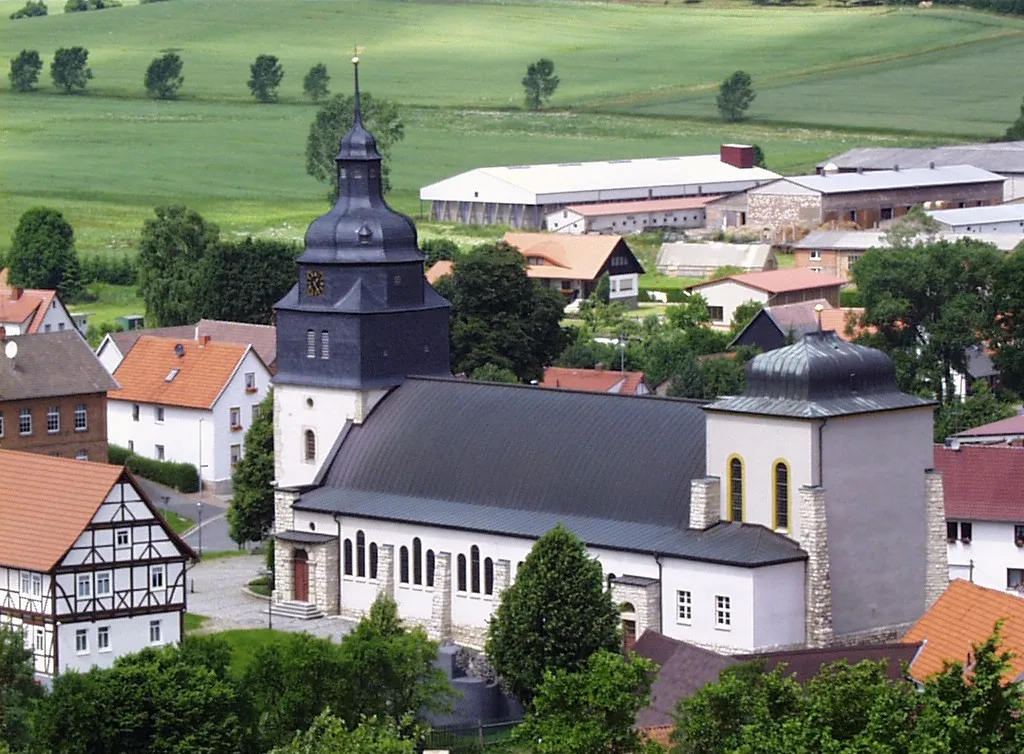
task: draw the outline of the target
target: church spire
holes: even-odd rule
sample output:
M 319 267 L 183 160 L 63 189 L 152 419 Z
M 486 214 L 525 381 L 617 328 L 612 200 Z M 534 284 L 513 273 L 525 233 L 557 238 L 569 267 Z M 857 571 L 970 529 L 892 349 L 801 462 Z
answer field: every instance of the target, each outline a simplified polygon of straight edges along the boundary
M 359 63 L 359 56 L 353 56 L 352 61 L 354 68 L 354 125 L 358 127 L 362 127 L 362 120 L 359 84 L 359 73 L 358 69 Z

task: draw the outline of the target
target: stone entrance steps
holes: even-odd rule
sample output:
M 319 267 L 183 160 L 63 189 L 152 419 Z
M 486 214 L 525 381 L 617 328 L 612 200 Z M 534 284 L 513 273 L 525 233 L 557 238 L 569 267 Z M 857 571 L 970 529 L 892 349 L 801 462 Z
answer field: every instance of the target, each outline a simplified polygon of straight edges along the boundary
M 272 607 L 273 616 L 277 616 L 302 620 L 313 620 L 323 618 L 324 614 L 319 610 L 315 604 L 304 601 L 292 600 L 273 604 Z

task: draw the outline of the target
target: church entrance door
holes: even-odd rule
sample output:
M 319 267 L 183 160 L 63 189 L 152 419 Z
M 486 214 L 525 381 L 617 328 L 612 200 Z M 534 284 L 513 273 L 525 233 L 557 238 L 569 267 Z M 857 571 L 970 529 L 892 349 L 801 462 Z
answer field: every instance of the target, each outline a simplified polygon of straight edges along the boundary
M 294 599 L 298 601 L 308 601 L 309 595 L 309 582 L 308 555 L 305 550 L 296 550 L 293 556 L 293 569 Z

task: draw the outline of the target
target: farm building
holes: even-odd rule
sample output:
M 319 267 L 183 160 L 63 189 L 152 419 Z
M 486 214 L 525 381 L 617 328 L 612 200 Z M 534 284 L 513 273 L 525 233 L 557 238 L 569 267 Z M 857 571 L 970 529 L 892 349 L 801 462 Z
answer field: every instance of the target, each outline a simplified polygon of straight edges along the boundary
M 753 165 L 753 147 L 723 144 L 719 154 L 618 160 L 591 162 L 478 168 L 421 188 L 419 200 L 431 203 L 428 215 L 430 220 L 479 224 L 504 224 L 523 229 L 541 229 L 549 213 L 573 205 L 727 194 L 758 186 L 778 178 L 778 174 Z
M 809 269 L 816 272 L 822 272 L 852 280 L 852 269 L 857 260 L 870 249 L 887 247 L 886 233 L 882 231 L 836 231 L 818 230 L 811 233 L 791 245 L 794 254 L 796 267 Z M 972 239 L 990 243 L 1002 251 L 1010 252 L 1024 240 L 1024 230 L 1020 233 L 987 233 L 971 234 Z M 952 242 L 963 237 L 964 233 L 948 232 L 939 232 L 935 238 Z
M 840 173 L 863 171 L 922 168 L 937 166 L 969 165 L 996 173 L 1005 177 L 1003 202 L 1024 197 L 1024 141 L 952 145 L 932 148 L 879 148 L 873 147 L 855 148 L 817 165 L 817 173 L 824 173 L 826 167 L 833 166 Z
M 751 301 L 770 306 L 776 306 L 823 299 L 832 307 L 839 307 L 839 291 L 846 281 L 828 275 L 797 269 L 789 269 L 750 273 L 730 276 L 716 280 L 695 284 L 687 287 L 688 293 L 700 293 L 707 302 L 713 326 L 728 327 L 731 323 L 736 309 L 743 304 Z
M 993 206 L 936 210 L 926 212 L 944 228 L 954 232 L 975 234 L 992 233 L 1012 233 L 1021 236 L 1024 232 L 1024 204 L 1005 204 Z
M 717 242 L 703 243 L 672 242 L 662 244 L 657 257 L 656 264 L 658 271 L 665 275 L 687 277 L 708 277 L 721 267 L 736 267 L 745 272 L 757 272 L 776 269 L 777 265 L 776 257 L 769 244 L 733 244 Z
M 946 202 L 954 206 L 984 206 L 1001 203 L 1004 177 L 974 167 L 961 165 L 949 167 L 787 177 L 747 191 L 747 224 L 759 228 L 776 230 L 788 227 L 817 228 L 826 222 L 849 222 L 863 228 L 871 228 L 905 214 L 912 206 L 929 202 Z
M 547 214 L 545 218 L 545 230 L 568 234 L 637 232 L 652 228 L 667 228 L 672 229 L 703 228 L 705 224 L 705 205 L 719 196 L 704 196 L 574 205 Z

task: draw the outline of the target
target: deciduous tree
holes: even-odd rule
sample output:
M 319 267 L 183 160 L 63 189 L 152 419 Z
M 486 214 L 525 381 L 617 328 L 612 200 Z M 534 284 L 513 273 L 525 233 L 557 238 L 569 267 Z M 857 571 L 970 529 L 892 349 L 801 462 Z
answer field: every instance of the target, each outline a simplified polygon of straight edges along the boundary
M 534 63 L 529 64 L 526 76 L 521 80 L 525 93 L 526 107 L 531 110 L 539 110 L 550 98 L 556 90 L 560 82 L 560 78 L 554 74 L 554 63 L 546 58 L 542 58 Z
M 334 203 L 338 194 L 338 179 L 335 158 L 342 138 L 354 122 L 354 96 L 339 94 L 326 101 L 317 112 L 308 134 L 306 150 L 306 172 L 321 182 L 328 184 L 327 202 Z M 390 101 L 374 99 L 369 92 L 361 92 L 362 119 L 366 128 L 374 134 L 378 150 L 383 157 L 382 172 L 384 191 L 390 190 L 389 171 L 389 160 L 393 146 L 404 138 L 404 127 L 400 117 L 398 107 Z
M 206 247 L 200 265 L 200 272 L 194 304 L 196 316 L 200 317 L 258 324 L 271 324 L 273 307 L 295 284 L 297 269 L 295 261 L 302 249 L 292 242 L 247 238 L 237 241 L 221 240 Z
M 33 649 L 26 648 L 24 636 L 21 631 L 7 626 L 0 626 L 0 747 L 7 743 L 19 750 L 29 744 L 31 731 L 29 720 L 34 701 L 42 696 L 43 689 L 35 682 Z
M 394 725 L 376 718 L 363 719 L 354 729 L 349 730 L 343 721 L 326 709 L 313 722 L 307 730 L 297 733 L 290 743 L 275 748 L 270 754 L 413 754 L 417 751 L 415 739 L 402 737 Z
M 261 403 L 257 414 L 245 435 L 243 457 L 232 473 L 233 494 L 227 513 L 231 539 L 241 545 L 251 541 L 261 541 L 273 525 L 274 513 L 274 493 L 273 488 L 274 472 L 273 394 L 271 390 Z
M 154 58 L 147 69 L 144 81 L 145 89 L 151 96 L 163 99 L 174 99 L 179 88 L 183 85 L 184 79 L 182 75 L 183 63 L 179 55 L 172 52 L 168 52 L 160 57 Z
M 47 6 L 43 0 L 27 0 L 23 7 L 10 14 L 9 19 L 16 20 L 24 18 L 46 16 L 48 12 Z
M 742 120 L 745 116 L 745 112 L 756 97 L 752 84 L 752 78 L 748 73 L 741 71 L 736 71 L 728 78 L 724 80 L 720 86 L 716 102 L 720 113 L 725 120 L 733 122 Z
M 34 90 L 43 66 L 44 65 L 37 50 L 22 50 L 11 62 L 8 78 L 13 89 L 18 92 L 28 92 Z
M 1010 125 L 1004 135 L 1003 140 L 1009 141 L 1018 140 L 1024 140 L 1024 99 L 1022 99 L 1020 115 L 1014 123 Z
M 460 253 L 460 248 L 457 243 L 448 238 L 439 237 L 435 238 L 426 239 L 420 242 L 420 249 L 426 257 L 425 264 L 427 270 L 439 261 L 452 261 L 456 259 Z
M 73 229 L 60 212 L 49 207 L 35 207 L 23 213 L 12 237 L 11 247 L 7 257 L 11 284 L 28 288 L 56 289 L 65 300 L 73 298 L 81 290 L 81 269 L 75 246 Z
M 583 669 L 591 656 L 597 651 L 621 652 L 620 616 L 605 585 L 600 563 L 588 555 L 585 545 L 574 535 L 560 525 L 539 539 L 517 571 L 517 579 L 502 594 L 500 603 L 490 622 L 486 651 L 492 665 L 513 693 L 524 702 L 531 702 L 542 685 L 545 672 L 577 672 Z
M 325 99 L 329 94 L 329 84 L 330 78 L 325 64 L 319 63 L 309 69 L 303 81 L 303 90 L 306 96 L 310 98 L 314 103 L 318 103 Z
M 92 70 L 87 66 L 89 52 L 85 48 L 78 46 L 69 48 L 60 48 L 56 51 L 50 67 L 51 77 L 55 86 L 68 94 L 84 91 L 89 80 L 93 78 Z
M 1016 415 L 1016 399 L 1009 400 L 996 394 L 982 380 L 973 385 L 973 394 L 967 397 L 952 396 L 937 408 L 934 426 L 934 438 L 936 443 L 942 443 L 948 437 L 967 430 Z
M 642 739 L 635 727 L 637 711 L 647 704 L 651 686 L 657 666 L 652 661 L 640 656 L 626 658 L 620 654 L 600 650 L 591 655 L 582 669 L 575 671 L 546 671 L 525 721 L 514 731 L 514 738 L 534 754 L 627 754 L 664 752 L 658 744 Z
M 260 103 L 269 103 L 277 100 L 277 90 L 284 76 L 284 70 L 277 57 L 272 55 L 260 54 L 250 67 L 250 78 L 247 83 L 251 93 Z

